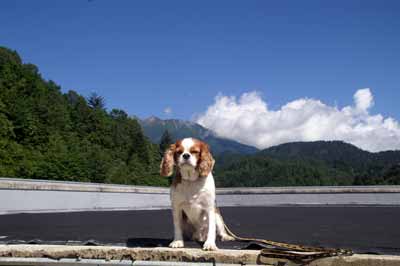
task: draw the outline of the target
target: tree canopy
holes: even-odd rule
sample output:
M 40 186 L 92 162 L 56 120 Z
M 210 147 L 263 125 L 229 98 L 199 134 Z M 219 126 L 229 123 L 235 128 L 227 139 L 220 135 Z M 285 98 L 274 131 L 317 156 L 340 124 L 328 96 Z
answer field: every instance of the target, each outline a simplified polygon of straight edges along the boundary
M 158 146 L 150 142 L 143 133 L 137 120 L 128 116 L 123 110 L 114 109 L 109 112 L 105 111 L 105 99 L 93 92 L 88 99 L 71 90 L 64 94 L 55 82 L 44 80 L 39 73 L 38 68 L 31 64 L 24 64 L 16 52 L 0 46 L 0 176 L 40 179 L 101 182 L 108 183 L 151 185 L 168 185 L 168 180 L 159 176 L 158 172 L 160 158 Z

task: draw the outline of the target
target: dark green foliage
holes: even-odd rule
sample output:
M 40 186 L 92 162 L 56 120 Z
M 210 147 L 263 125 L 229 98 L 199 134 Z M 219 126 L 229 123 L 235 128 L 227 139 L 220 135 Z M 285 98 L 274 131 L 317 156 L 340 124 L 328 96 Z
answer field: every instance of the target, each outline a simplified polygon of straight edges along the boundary
M 385 181 L 385 183 L 393 185 L 400 185 L 400 164 L 397 164 L 392 166 L 384 172 L 383 178 Z
M 101 96 L 94 92 L 88 97 L 88 104 L 91 108 L 101 110 L 105 110 L 105 101 L 104 97 Z
M 17 53 L 6 48 L 0 48 L 0 176 L 27 178 L 129 184 L 152 185 L 168 185 L 168 180 L 159 176 L 158 172 L 160 159 L 157 145 L 151 144 L 144 135 L 137 120 L 129 117 L 124 111 L 115 109 L 108 113 L 105 108 L 105 101 L 100 95 L 92 94 L 87 100 L 72 90 L 63 95 L 59 87 L 52 81 L 46 81 L 42 79 L 36 66 L 29 64 L 23 64 Z
M 390 151 L 375 153 L 364 151 L 352 145 L 339 141 L 317 141 L 315 142 L 297 142 L 284 144 L 269 148 L 250 156 L 243 156 L 231 155 L 218 158 L 216 166 L 216 184 L 223 186 L 273 186 L 336 185 L 371 185 L 400 184 L 400 151 Z
M 161 138 L 159 146 L 161 156 L 162 155 L 163 155 L 166 150 L 173 142 L 172 136 L 170 134 L 168 130 L 165 130 Z
M 316 185 L 320 186 L 327 185 L 351 185 L 353 178 L 343 178 L 342 173 L 331 169 L 322 163 L 314 161 L 291 160 L 287 161 L 275 159 L 269 157 L 254 155 L 231 160 L 231 162 L 216 167 L 216 184 L 223 186 L 304 186 Z

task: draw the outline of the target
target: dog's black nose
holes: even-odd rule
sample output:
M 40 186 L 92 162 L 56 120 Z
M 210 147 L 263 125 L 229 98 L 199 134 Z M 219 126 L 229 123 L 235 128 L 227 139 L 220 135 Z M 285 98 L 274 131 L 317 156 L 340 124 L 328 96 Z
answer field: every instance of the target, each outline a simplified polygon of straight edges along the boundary
M 185 153 L 181 156 L 186 160 L 188 160 L 190 158 L 190 154 L 189 153 Z

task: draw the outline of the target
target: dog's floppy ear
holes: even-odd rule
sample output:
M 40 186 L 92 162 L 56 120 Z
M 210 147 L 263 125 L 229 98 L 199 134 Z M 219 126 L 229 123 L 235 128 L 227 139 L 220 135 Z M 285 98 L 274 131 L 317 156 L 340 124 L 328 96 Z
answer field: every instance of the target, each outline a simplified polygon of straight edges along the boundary
M 198 164 L 198 168 L 199 174 L 201 177 L 206 177 L 212 170 L 214 166 L 215 161 L 211 154 L 209 147 L 206 143 L 202 142 L 201 143 L 201 149 L 200 156 L 200 160 Z
M 160 175 L 163 176 L 167 177 L 172 175 L 174 166 L 175 164 L 174 155 L 176 147 L 175 143 L 174 145 L 173 143 L 165 152 L 163 158 L 161 162 L 160 169 Z

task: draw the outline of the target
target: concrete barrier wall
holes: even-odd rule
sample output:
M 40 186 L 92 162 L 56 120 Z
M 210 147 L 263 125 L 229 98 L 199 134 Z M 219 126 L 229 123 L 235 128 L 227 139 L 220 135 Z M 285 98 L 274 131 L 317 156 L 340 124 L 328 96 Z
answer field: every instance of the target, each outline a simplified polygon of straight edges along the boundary
M 50 266 L 67 266 L 88 265 L 101 266 L 106 265 L 111 266 L 126 265 L 135 266 L 238 266 L 245 265 L 249 266 L 264 265 L 271 265 L 294 266 L 300 265 L 319 266 L 400 266 L 400 256 L 382 255 L 356 254 L 349 256 L 338 256 L 318 259 L 306 264 L 298 262 L 298 263 L 282 258 L 268 258 L 260 255 L 260 250 L 243 250 L 221 249 L 211 252 L 196 248 L 189 248 L 173 249 L 164 247 L 150 248 L 132 248 L 113 246 L 76 246 L 54 245 L 0 245 L 0 265 L 15 266 L 31 266 L 35 265 Z
M 113 210 L 158 209 L 170 207 L 169 188 L 101 184 L 20 179 L 0 178 L 0 214 L 28 212 L 51 212 L 74 211 Z M 217 189 L 217 206 L 265 206 L 288 205 L 400 205 L 400 186 L 363 186 L 361 187 L 294 187 L 252 188 L 225 188 Z

